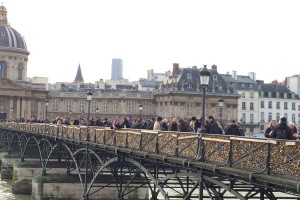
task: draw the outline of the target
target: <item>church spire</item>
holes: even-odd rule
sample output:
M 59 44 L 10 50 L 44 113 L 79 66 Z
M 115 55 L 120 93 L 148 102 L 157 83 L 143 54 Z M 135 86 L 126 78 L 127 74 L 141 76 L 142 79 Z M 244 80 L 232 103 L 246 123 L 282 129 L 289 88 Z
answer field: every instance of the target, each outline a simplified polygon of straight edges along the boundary
M 5 7 L 3 5 L 3 1 L 2 4 L 0 7 L 0 24 L 7 25 L 8 24 L 7 19 L 7 11 Z
M 76 76 L 74 81 L 75 83 L 82 82 L 83 84 L 84 81 L 81 70 L 80 64 L 79 64 Z

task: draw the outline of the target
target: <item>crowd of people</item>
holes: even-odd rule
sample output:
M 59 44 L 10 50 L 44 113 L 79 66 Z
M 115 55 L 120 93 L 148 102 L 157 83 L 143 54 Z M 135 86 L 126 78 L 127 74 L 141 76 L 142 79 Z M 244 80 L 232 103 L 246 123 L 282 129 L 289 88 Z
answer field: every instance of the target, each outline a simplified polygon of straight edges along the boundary
M 205 117 L 203 129 L 202 126 L 202 118 L 198 118 L 194 117 L 188 120 L 182 119 L 178 119 L 175 117 L 171 119 L 163 118 L 159 116 L 155 119 L 156 118 L 151 118 L 147 120 L 143 119 L 133 119 L 131 116 L 122 118 L 123 119 L 118 118 L 114 119 L 108 118 L 100 119 L 102 118 L 90 118 L 90 121 L 86 118 L 74 118 L 76 119 L 57 117 L 49 123 L 56 124 L 94 126 L 109 127 L 112 129 L 130 128 L 137 129 L 158 130 L 167 131 L 190 132 L 198 133 L 215 134 L 226 135 L 245 136 L 245 130 L 241 127 L 240 123 L 236 123 L 234 119 L 224 127 L 210 115 L 211 116 Z M 281 117 L 279 123 L 275 120 L 271 120 L 266 129 L 264 133 L 266 138 L 284 139 L 293 140 L 299 140 L 300 136 L 294 123 L 290 121 L 288 125 L 286 117 Z M 35 119 L 27 120 L 21 119 L 17 121 L 20 122 L 43 123 L 46 121 L 42 121 Z
M 281 117 L 279 122 L 278 122 L 275 120 L 271 120 L 266 130 L 265 131 L 265 137 L 269 138 L 282 139 L 294 140 L 298 140 L 300 139 L 300 135 L 299 135 L 296 127 L 294 123 L 290 121 L 288 125 L 286 117 Z

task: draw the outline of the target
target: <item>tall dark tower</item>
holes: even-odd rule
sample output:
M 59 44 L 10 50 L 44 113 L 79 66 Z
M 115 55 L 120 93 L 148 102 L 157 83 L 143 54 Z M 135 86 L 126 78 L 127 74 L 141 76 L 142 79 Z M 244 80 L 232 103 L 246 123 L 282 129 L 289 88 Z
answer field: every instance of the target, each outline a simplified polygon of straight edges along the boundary
M 122 79 L 123 77 L 123 68 L 122 59 L 117 58 L 113 58 L 115 59 L 112 59 L 112 64 L 111 79 Z
M 78 68 L 74 82 L 75 83 L 84 83 L 84 81 L 81 70 L 80 63 L 78 67 Z

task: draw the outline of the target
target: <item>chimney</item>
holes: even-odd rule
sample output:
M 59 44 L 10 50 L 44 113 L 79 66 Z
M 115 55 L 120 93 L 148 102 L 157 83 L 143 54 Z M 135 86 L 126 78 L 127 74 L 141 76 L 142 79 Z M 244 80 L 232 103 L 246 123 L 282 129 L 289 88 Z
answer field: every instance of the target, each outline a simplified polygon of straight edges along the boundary
M 249 78 L 253 80 L 254 81 L 256 81 L 256 74 L 257 73 L 252 72 L 248 73 Z
M 179 70 L 179 63 L 173 63 L 173 77 L 175 77 L 175 75 Z
M 232 78 L 236 80 L 237 80 L 237 71 L 233 70 L 232 73 Z
M 217 72 L 217 66 L 215 64 L 211 66 L 211 70 L 213 70 Z
M 278 81 L 277 80 L 273 80 L 272 83 L 274 85 L 278 85 Z

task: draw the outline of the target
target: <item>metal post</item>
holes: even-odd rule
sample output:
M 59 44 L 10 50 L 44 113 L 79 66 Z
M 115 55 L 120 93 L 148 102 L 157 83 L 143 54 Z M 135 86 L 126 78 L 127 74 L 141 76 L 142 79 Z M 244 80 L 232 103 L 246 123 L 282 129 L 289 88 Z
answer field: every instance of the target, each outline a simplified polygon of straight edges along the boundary
M 205 93 L 206 89 L 207 88 L 203 87 L 203 96 L 202 115 L 201 128 L 200 137 L 200 152 L 199 150 L 200 156 L 200 161 L 204 162 L 204 158 L 205 154 L 204 149 L 204 142 L 203 137 L 205 133 L 206 129 L 205 128 Z
M 89 120 L 90 116 L 90 104 L 92 96 L 92 92 L 90 90 L 87 94 L 88 108 L 87 129 L 86 138 L 85 155 L 85 176 L 84 189 L 83 198 L 81 199 L 86 200 L 88 200 L 87 187 L 87 181 L 88 165 L 88 143 L 90 140 L 90 134 L 89 127 L 90 129 L 89 125 L 90 126 Z

